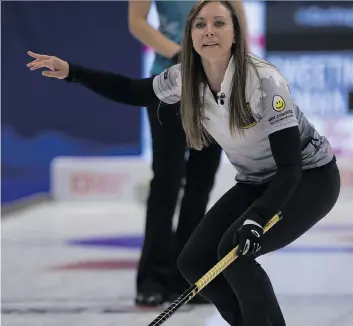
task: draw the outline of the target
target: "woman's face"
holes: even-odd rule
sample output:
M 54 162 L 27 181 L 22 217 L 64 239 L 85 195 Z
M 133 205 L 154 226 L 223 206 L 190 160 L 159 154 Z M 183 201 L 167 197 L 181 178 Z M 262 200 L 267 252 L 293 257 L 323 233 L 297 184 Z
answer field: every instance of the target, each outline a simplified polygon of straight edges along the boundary
M 224 57 L 231 55 L 231 49 L 234 42 L 234 28 L 231 14 L 226 7 L 219 2 L 209 2 L 201 9 L 194 19 L 192 23 L 191 36 L 194 49 L 202 58 L 210 60 L 218 60 Z

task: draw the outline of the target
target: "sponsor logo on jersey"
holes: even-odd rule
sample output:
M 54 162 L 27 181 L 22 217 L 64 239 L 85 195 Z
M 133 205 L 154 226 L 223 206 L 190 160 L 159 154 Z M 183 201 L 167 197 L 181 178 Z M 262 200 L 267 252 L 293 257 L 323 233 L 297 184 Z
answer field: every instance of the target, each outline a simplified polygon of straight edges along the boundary
M 275 95 L 273 99 L 273 103 L 272 103 L 274 111 L 280 112 L 284 110 L 286 106 L 285 100 L 279 95 Z

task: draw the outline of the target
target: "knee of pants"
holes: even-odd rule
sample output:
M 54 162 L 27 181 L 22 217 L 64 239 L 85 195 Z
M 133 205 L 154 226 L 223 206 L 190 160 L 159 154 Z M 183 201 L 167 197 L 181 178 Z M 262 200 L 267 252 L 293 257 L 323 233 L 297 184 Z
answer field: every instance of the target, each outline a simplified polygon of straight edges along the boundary
M 183 275 L 188 281 L 190 277 L 191 277 L 193 273 L 192 272 L 194 267 L 193 266 L 193 257 L 191 257 L 186 250 L 182 250 L 177 260 L 177 264 L 178 268 Z
M 259 265 L 254 259 L 254 257 L 240 256 L 226 269 L 223 273 L 228 280 L 232 280 L 232 284 L 233 290 L 236 288 L 244 289 L 244 280 L 249 278 L 249 275 L 252 275 L 252 272 L 255 266 L 253 265 Z M 222 238 L 219 244 L 217 252 L 218 258 L 220 260 L 226 256 L 229 252 L 235 248 L 238 242 L 237 235 L 232 236 L 226 233 Z
M 184 247 L 177 260 L 177 264 L 178 268 L 187 281 L 191 284 L 196 282 L 200 277 L 202 273 L 200 269 L 201 269 L 202 265 L 202 261 L 200 261 L 197 257 L 200 255 L 193 254 L 189 251 L 184 249 L 186 248 Z
M 230 251 L 234 249 L 238 241 L 237 240 L 237 234 L 226 232 L 221 239 L 218 246 L 217 250 L 217 254 L 218 260 L 220 260 L 224 258 Z

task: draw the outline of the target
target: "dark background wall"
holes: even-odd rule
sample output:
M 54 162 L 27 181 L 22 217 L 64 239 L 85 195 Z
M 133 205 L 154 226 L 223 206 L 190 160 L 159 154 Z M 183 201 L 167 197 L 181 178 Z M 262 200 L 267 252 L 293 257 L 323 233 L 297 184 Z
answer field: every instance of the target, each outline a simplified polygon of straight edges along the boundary
M 142 72 L 141 45 L 129 34 L 127 22 L 127 2 L 51 2 L 1 2 L 2 81 L 1 85 L 2 131 L 1 151 L 2 159 L 1 167 L 2 205 L 28 195 L 49 190 L 49 169 L 51 160 L 58 155 L 87 156 L 141 154 L 141 109 L 118 104 L 102 98 L 78 85 L 42 77 L 39 71 L 31 72 L 25 65 L 32 59 L 26 54 L 27 50 L 57 56 L 64 59 L 94 68 L 117 72 L 133 77 L 140 77 Z

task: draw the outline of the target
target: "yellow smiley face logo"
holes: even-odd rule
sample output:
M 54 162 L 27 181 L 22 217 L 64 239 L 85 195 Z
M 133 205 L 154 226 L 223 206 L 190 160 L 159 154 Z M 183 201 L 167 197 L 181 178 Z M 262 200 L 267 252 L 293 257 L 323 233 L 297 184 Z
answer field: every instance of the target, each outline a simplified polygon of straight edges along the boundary
M 284 109 L 286 105 L 285 101 L 284 100 L 281 96 L 277 95 L 275 95 L 273 99 L 273 108 L 274 110 L 279 112 L 283 110 L 284 110 Z

